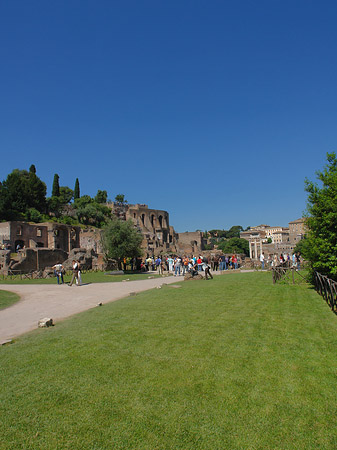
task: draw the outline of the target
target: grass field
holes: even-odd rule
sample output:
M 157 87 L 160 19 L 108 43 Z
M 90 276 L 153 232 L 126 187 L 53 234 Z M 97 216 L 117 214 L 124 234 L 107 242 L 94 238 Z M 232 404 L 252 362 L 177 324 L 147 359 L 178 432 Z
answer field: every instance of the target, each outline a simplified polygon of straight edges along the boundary
M 0 349 L 1 374 L 0 378 L 1 450 L 116 450 L 120 449 L 149 450 L 332 450 L 337 448 L 337 435 L 334 422 L 337 411 L 337 362 L 336 358 L 337 320 L 321 298 L 308 286 L 272 285 L 270 273 L 248 273 L 218 276 L 212 281 L 185 282 L 180 289 L 165 286 L 94 309 L 58 324 L 54 328 L 37 330 Z
M 20 300 L 20 298 L 17 294 L 10 292 L 1 290 L 0 293 L 0 310 L 6 308 L 10 306 L 16 302 Z
M 161 276 L 151 272 L 141 273 L 126 273 L 123 275 L 107 275 L 103 272 L 98 271 L 96 272 L 84 272 L 82 275 L 82 279 L 83 283 L 119 282 L 126 279 L 137 280 L 148 279 L 149 276 L 154 277 Z M 40 279 L 29 279 L 25 278 L 21 280 L 17 277 L 12 279 L 8 278 L 4 279 L 0 279 L 0 285 L 3 284 L 57 284 L 57 278 L 55 277 Z M 64 279 L 65 283 L 70 282 L 72 275 L 65 275 Z

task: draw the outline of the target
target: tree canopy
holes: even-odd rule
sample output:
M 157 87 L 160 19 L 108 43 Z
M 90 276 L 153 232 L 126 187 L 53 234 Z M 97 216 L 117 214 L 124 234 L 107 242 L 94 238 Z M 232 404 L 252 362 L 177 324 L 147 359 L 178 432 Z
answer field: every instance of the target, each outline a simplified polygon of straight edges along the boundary
M 229 230 L 225 230 L 215 229 L 209 231 L 208 234 L 212 237 L 230 239 L 234 237 L 240 238 L 240 232 L 243 231 L 243 227 L 239 225 L 234 225 L 236 226 L 232 226 Z
M 129 202 L 125 199 L 125 195 L 123 194 L 118 194 L 117 196 L 116 194 L 115 201 L 118 205 L 122 206 L 128 203 Z
M 14 169 L 3 182 L 0 188 L 0 220 L 7 220 L 24 219 L 28 217 L 25 215 L 31 207 L 40 213 L 45 213 L 46 207 L 46 184 L 40 180 L 34 171 L 30 171 Z
M 327 153 L 327 164 L 323 171 L 318 171 L 317 175 L 320 185 L 306 179 L 306 190 L 308 194 L 307 205 L 307 210 L 308 216 L 306 222 L 308 230 L 303 248 L 303 256 L 310 261 L 312 270 L 315 270 L 336 280 L 337 278 L 337 159 L 335 153 Z
M 75 214 L 79 222 L 85 225 L 90 225 L 98 227 L 101 227 L 109 221 L 112 213 L 111 209 L 102 204 L 98 203 L 88 195 L 85 195 L 80 198 L 75 200 L 73 206 L 75 210 Z
M 218 248 L 223 251 L 223 253 L 227 254 L 232 253 L 243 253 L 247 255 L 249 255 L 249 243 L 247 240 L 236 237 L 234 237 L 229 239 L 221 241 L 218 245 Z
M 115 217 L 113 217 L 105 227 L 103 231 L 102 242 L 106 259 L 113 259 L 120 261 L 125 257 L 138 257 L 142 255 L 142 251 L 140 246 L 143 238 L 141 233 L 135 228 L 131 220 L 123 221 Z
M 107 203 L 107 196 L 108 198 L 107 191 L 105 190 L 98 190 L 96 195 L 94 199 L 97 203 L 99 203 L 103 204 Z

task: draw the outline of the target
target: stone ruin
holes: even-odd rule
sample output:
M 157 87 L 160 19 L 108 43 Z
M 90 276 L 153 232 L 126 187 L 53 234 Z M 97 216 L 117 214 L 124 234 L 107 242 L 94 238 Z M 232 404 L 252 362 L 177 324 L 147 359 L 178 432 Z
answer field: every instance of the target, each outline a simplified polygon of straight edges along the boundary
M 0 224 L 0 243 L 9 250 L 0 250 L 0 273 L 6 274 L 11 273 L 34 273 L 47 275 L 53 273 L 51 266 L 61 262 L 67 270 L 71 269 L 73 259 L 79 260 L 82 267 L 89 269 L 106 270 L 111 268 L 105 263 L 101 241 L 102 230 L 91 227 L 83 228 L 54 223 L 45 223 L 37 224 L 15 221 Z M 123 205 L 115 203 L 107 204 L 116 216 L 122 220 L 131 220 L 136 228 L 143 234 L 142 246 L 144 257 L 148 254 L 152 256 L 175 254 L 185 255 L 200 254 L 204 247 L 203 232 L 196 232 L 176 233 L 174 229 L 169 223 L 169 213 L 163 210 L 149 209 L 147 205 L 140 204 L 132 205 Z M 22 247 L 17 253 L 13 253 L 18 247 Z

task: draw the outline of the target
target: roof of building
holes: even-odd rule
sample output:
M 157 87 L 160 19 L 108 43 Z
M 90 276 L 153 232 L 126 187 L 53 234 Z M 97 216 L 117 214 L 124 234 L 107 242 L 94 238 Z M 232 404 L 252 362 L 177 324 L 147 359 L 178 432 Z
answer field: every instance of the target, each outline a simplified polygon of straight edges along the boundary
M 299 218 L 299 219 L 289 222 L 289 224 L 302 223 L 304 223 L 306 220 L 306 218 Z

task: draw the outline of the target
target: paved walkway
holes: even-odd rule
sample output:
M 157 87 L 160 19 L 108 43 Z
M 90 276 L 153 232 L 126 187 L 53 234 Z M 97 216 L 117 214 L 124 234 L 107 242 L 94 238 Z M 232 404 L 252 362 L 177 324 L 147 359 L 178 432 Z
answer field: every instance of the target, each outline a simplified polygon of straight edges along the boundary
M 62 285 L 1 285 L 1 290 L 5 290 L 17 293 L 22 298 L 19 302 L 8 308 L 0 311 L 0 345 L 11 339 L 31 330 L 36 329 L 40 319 L 47 317 L 52 318 L 55 323 L 60 320 L 75 314 L 89 309 L 96 306 L 99 302 L 104 303 L 115 301 L 129 295 L 133 292 L 139 292 L 155 288 L 164 284 L 171 284 L 183 280 L 182 276 L 178 277 L 167 277 L 125 282 L 99 283 L 85 284 L 79 287 L 75 286 L 70 287 L 66 284 Z

